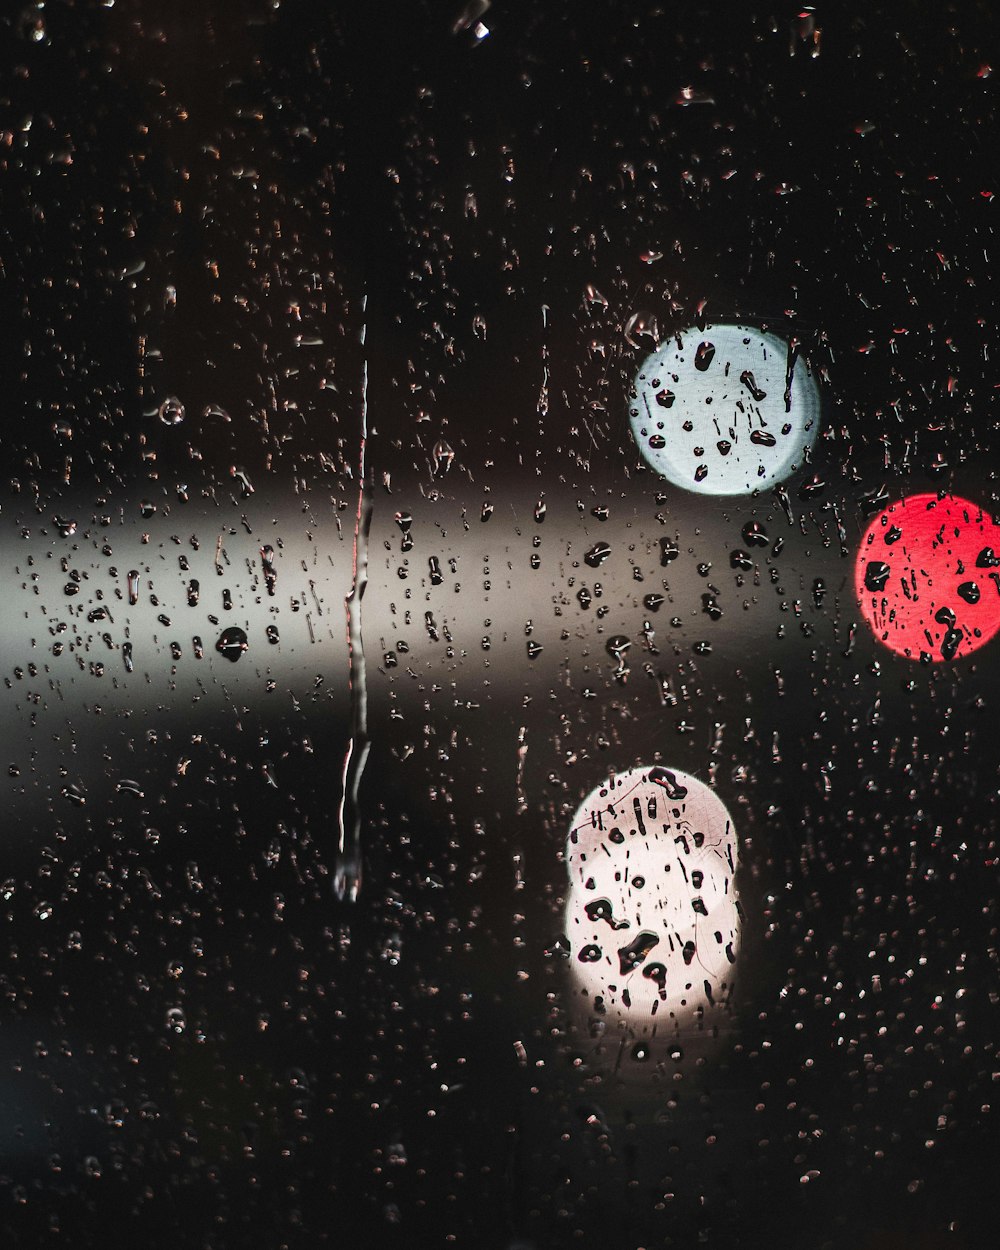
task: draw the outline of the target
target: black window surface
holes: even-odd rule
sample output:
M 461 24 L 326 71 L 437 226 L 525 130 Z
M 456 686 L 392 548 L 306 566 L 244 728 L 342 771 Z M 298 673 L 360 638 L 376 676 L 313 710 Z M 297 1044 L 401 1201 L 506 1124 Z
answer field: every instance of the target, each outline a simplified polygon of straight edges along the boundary
M 0 298 L 2 302 L 3 822 L 0 999 L 0 1223 L 9 1246 L 649 1248 L 657 1246 L 965 1249 L 991 1243 L 998 1150 L 997 667 L 1000 590 L 995 289 L 997 15 L 988 4 L 731 5 L 399 0 L 376 6 L 284 0 L 34 0 L 0 16 Z

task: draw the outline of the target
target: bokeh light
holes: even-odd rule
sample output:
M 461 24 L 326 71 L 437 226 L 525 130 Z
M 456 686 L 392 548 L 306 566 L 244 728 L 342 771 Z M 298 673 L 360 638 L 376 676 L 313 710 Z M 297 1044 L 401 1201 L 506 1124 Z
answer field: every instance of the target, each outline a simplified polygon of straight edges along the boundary
M 989 641 L 1000 628 L 1000 564 L 1000 527 L 976 504 L 960 497 L 918 494 L 892 504 L 873 519 L 862 538 L 855 566 L 856 592 L 863 614 L 878 639 L 894 652 L 915 659 L 928 655 L 935 663 L 968 656 Z
M 653 470 L 678 487 L 706 495 L 739 495 L 773 487 L 801 466 L 819 427 L 820 403 L 817 385 L 807 363 L 787 341 L 771 332 L 733 324 L 686 329 L 664 343 L 644 361 L 636 377 L 629 413 L 632 432 L 643 459 Z
M 620 772 L 588 795 L 574 815 L 566 849 L 570 884 L 565 914 L 575 979 L 594 1009 L 617 1014 L 639 1030 L 685 1023 L 702 1011 L 725 1004 L 731 989 L 739 941 L 740 920 L 734 880 L 738 853 L 736 831 L 726 806 L 710 788 L 684 772 L 657 766 Z

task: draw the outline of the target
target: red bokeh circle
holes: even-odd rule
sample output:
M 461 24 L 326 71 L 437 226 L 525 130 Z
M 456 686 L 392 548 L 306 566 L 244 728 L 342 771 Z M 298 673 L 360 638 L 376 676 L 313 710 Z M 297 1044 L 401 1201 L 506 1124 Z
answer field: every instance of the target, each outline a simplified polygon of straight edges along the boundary
M 1000 630 L 1000 528 L 980 506 L 960 497 L 918 494 L 892 504 L 874 518 L 863 537 L 855 566 L 856 592 L 862 613 L 878 639 L 893 651 L 916 660 L 927 654 L 936 663 L 970 655 Z

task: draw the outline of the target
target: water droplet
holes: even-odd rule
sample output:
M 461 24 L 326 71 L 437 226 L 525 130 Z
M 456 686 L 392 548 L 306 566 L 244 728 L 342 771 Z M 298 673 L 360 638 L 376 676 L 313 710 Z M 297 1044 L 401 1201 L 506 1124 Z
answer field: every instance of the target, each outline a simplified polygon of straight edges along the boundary
M 730 554 L 730 564 L 733 569 L 737 569 L 743 571 L 750 571 L 753 566 L 753 561 L 748 553 L 739 549 L 734 549 Z
M 706 372 L 709 368 L 715 355 L 715 347 L 711 342 L 704 341 L 699 344 L 696 352 L 694 364 L 696 369 L 701 372 Z
M 165 1020 L 166 1027 L 168 1031 L 178 1035 L 182 1034 L 185 1030 L 187 1026 L 186 1016 L 183 1010 L 178 1007 L 168 1008 L 166 1013 Z
M 962 630 L 955 628 L 950 628 L 946 632 L 941 644 L 941 653 L 943 658 L 949 661 L 955 657 L 958 647 L 962 641 L 963 637 Z
M 669 798 L 676 801 L 683 800 L 688 794 L 687 788 L 678 782 L 675 773 L 662 766 L 655 766 L 649 770 L 648 777 L 649 781 L 663 787 L 666 791 Z
M 659 944 L 660 939 L 658 935 L 649 930 L 642 930 L 632 941 L 618 950 L 619 960 L 619 971 L 622 976 L 627 975 L 644 962 L 650 950 Z
M 246 633 L 240 628 L 235 626 L 227 628 L 223 631 L 216 643 L 216 650 L 232 662 L 237 662 L 248 648 L 249 644 Z
M 957 589 L 957 594 L 968 604 L 973 605 L 979 602 L 981 595 L 979 586 L 974 581 L 967 581 L 960 584 Z
M 589 550 L 584 555 L 584 560 L 587 565 L 593 568 L 599 568 L 608 558 L 612 553 L 612 547 L 606 542 L 598 542 Z
M 586 902 L 584 910 L 587 918 L 593 922 L 604 920 L 615 931 L 629 928 L 629 922 L 625 920 L 617 921 L 614 916 L 612 906 L 609 900 L 604 897 Z
M 185 417 L 185 408 L 182 402 L 175 396 L 168 396 L 161 404 L 158 410 L 159 419 L 166 425 L 173 426 L 182 423 Z
M 723 610 L 718 604 L 716 597 L 711 594 L 706 593 L 702 595 L 702 611 L 709 616 L 713 620 L 719 620 L 723 615 Z
M 642 976 L 656 982 L 661 1000 L 666 1000 L 666 992 L 667 970 L 664 964 L 657 962 L 652 962 L 643 967 L 642 972 Z
M 746 522 L 742 529 L 742 537 L 748 546 L 766 547 L 769 543 L 769 539 L 766 531 L 763 525 L 756 521 Z
M 455 453 L 448 443 L 443 439 L 437 441 L 432 450 L 431 456 L 433 477 L 443 477 L 452 467 Z
M 757 385 L 753 372 L 747 368 L 740 375 L 740 381 L 750 392 L 754 400 L 759 403 L 766 399 L 766 392 Z
M 260 553 L 262 564 L 262 570 L 268 596 L 274 596 L 276 583 L 278 574 L 274 564 L 275 555 L 274 548 L 269 544 L 263 544 L 260 549 Z
M 865 588 L 874 593 L 882 592 L 887 584 L 891 571 L 889 565 L 881 561 L 872 561 L 867 564 L 864 580 Z
M 1000 566 L 1000 557 L 995 556 L 994 549 L 990 546 L 984 546 L 976 558 L 976 568 L 992 568 Z
M 804 481 L 800 485 L 797 492 L 800 499 L 804 501 L 821 495 L 826 488 L 826 482 L 819 473 L 815 472 Z M 887 541 L 891 541 L 887 536 Z
M 660 563 L 663 568 L 677 558 L 680 554 L 678 545 L 674 540 L 664 537 L 659 539 L 660 549 Z
M 654 344 L 658 344 L 659 338 L 657 319 L 651 312 L 640 311 L 633 314 L 628 320 L 624 328 L 624 336 L 629 345 L 638 349 L 644 345 L 638 340 L 645 338 L 651 340 Z

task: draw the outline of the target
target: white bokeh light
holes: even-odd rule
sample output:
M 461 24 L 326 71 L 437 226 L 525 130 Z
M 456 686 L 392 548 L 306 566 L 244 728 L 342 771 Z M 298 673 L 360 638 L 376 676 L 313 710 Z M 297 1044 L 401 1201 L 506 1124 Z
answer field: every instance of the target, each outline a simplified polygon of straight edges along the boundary
M 619 1017 L 639 1032 L 686 1024 L 698 1014 L 724 1005 L 730 993 L 739 940 L 740 920 L 734 880 L 738 851 L 736 832 L 726 807 L 712 790 L 684 772 L 653 766 L 619 773 L 588 795 L 574 816 L 566 848 L 570 885 L 566 906 L 566 930 L 570 945 L 572 976 L 591 1007 Z
M 805 360 L 790 351 L 788 342 L 774 333 L 737 325 L 725 324 L 684 330 L 664 343 L 644 361 L 636 377 L 628 414 L 633 435 L 644 461 L 656 472 L 682 489 L 710 495 L 739 495 L 770 488 L 801 466 L 818 430 L 820 414 L 819 390 Z

